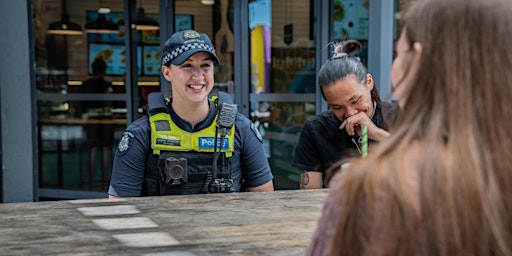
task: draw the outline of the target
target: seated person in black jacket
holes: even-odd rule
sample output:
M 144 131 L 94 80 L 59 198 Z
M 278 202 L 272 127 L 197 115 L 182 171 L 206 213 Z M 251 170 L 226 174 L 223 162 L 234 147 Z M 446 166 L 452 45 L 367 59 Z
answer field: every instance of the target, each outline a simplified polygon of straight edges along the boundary
M 369 144 L 383 140 L 389 136 L 388 130 L 388 122 L 393 122 L 398 113 L 398 105 L 381 101 L 373 79 L 359 59 L 354 56 L 361 48 L 360 42 L 353 40 L 348 41 L 334 42 L 335 48 L 334 56 L 323 65 L 318 74 L 318 82 L 323 96 L 329 105 L 330 109 L 307 120 L 303 127 L 294 153 L 293 166 L 300 170 L 300 189 L 306 189 L 327 187 L 329 179 L 332 175 L 331 170 L 338 171 L 344 159 L 361 155 L 361 126 L 367 126 Z

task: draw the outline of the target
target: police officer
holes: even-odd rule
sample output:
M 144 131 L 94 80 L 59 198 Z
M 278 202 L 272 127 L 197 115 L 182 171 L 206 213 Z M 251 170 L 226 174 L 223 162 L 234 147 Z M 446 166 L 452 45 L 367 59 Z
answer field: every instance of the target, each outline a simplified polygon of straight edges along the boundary
M 171 85 L 172 95 L 171 99 L 164 99 L 160 92 L 150 94 L 148 105 L 148 116 L 144 116 L 130 124 L 122 136 L 115 155 L 110 186 L 108 192 L 110 198 L 164 195 L 249 191 L 273 191 L 273 177 L 264 150 L 261 137 L 248 118 L 236 112 L 236 105 L 232 104 L 230 96 L 213 99 L 208 98 L 214 86 L 214 71 L 219 62 L 209 37 L 205 34 L 191 30 L 175 32 L 166 42 L 162 51 L 162 74 Z

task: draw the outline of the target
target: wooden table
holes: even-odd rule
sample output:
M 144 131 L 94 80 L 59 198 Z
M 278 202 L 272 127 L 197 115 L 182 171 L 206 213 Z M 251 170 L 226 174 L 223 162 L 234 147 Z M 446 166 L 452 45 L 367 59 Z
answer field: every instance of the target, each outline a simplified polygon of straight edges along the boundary
M 0 204 L 0 255 L 177 255 L 182 256 L 197 255 L 303 255 L 315 229 L 327 194 L 327 188 L 318 190 L 291 190 L 270 192 L 151 197 L 139 198 L 82 200 Z

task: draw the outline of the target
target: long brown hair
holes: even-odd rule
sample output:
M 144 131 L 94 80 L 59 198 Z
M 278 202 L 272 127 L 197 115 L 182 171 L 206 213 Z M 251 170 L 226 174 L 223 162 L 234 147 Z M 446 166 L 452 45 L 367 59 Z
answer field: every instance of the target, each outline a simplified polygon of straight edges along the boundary
M 412 5 L 405 17 L 404 29 L 411 45 L 418 41 L 422 46 L 419 69 L 415 81 L 406 96 L 407 100 L 389 139 L 377 145 L 367 157 L 354 163 L 345 174 L 341 189 L 343 195 L 341 203 L 341 213 L 336 221 L 337 228 L 330 251 L 330 255 L 358 255 L 363 251 L 385 255 L 512 255 L 512 249 L 512 140 L 512 106 L 512 50 L 509 45 L 512 40 L 512 2 L 508 0 L 421 0 Z

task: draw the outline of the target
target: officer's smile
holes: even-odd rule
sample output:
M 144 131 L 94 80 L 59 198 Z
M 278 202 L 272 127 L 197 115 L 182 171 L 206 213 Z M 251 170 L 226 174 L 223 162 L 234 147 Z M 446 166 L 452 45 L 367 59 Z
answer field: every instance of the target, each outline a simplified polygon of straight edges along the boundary
M 188 85 L 188 87 L 194 90 L 200 90 L 204 88 L 206 86 L 203 84 L 192 84 Z

